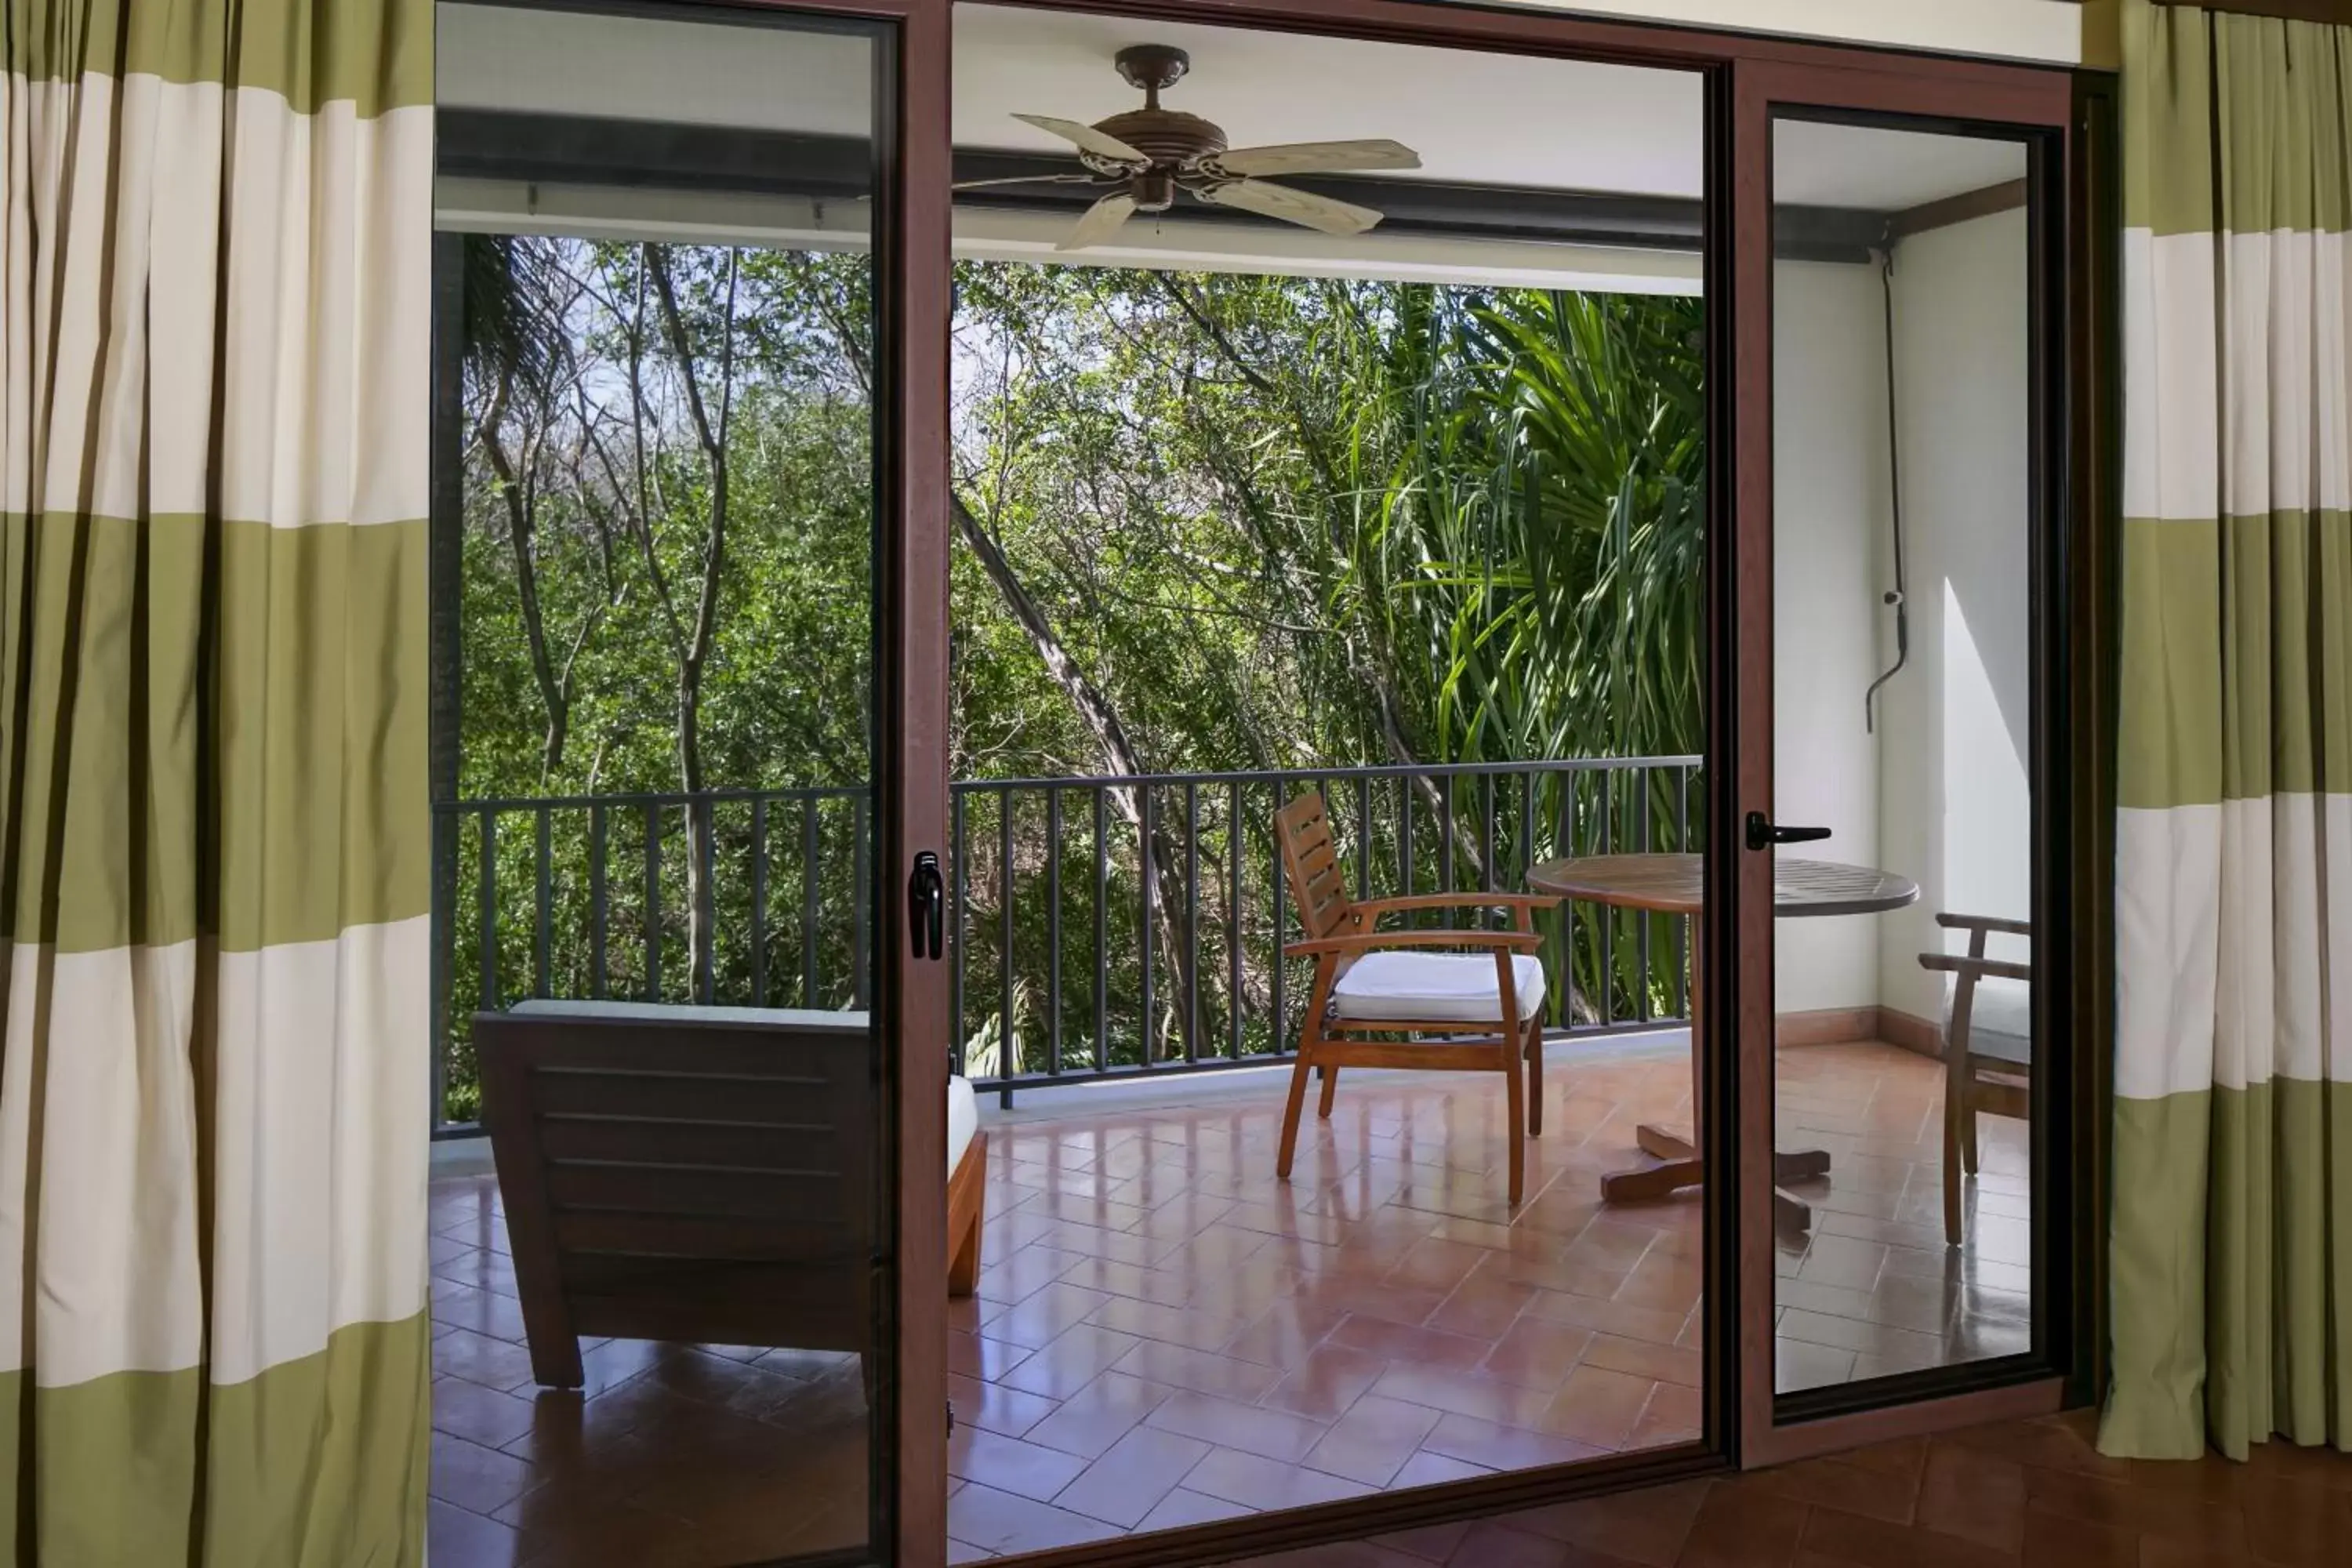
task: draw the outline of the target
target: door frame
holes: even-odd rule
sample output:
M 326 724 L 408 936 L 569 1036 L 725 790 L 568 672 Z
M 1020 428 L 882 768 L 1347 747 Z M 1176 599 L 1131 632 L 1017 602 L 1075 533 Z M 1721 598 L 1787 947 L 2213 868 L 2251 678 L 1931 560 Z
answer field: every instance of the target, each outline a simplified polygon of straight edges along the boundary
M 1769 721 L 1769 664 L 1741 663 L 1739 633 L 1760 590 L 1768 639 L 1770 576 L 1737 536 L 1759 479 L 1769 508 L 1769 317 L 1740 309 L 1770 247 L 1768 167 L 1755 144 L 1759 108 L 1803 83 L 1867 107 L 2053 126 L 2064 144 L 2053 214 L 2064 214 L 2065 321 L 2077 336 L 2054 370 L 2070 397 L 2043 422 L 2052 464 L 2063 467 L 2070 545 L 2094 560 L 2111 487 L 2090 482 L 2112 459 L 2112 329 L 2099 332 L 2080 262 L 2113 248 L 2095 230 L 2099 196 L 2072 137 L 2077 99 L 2112 102 L 2112 75 L 2104 72 L 1581 16 L 1523 6 L 1485 8 L 1418 0 L 989 0 L 1001 5 L 1696 71 L 1705 79 L 1707 107 L 1706 272 L 1710 358 L 1707 753 L 1717 778 L 1736 777 L 1742 787 L 1711 792 L 1708 842 L 1731 845 L 1748 803 L 1770 798 L 1769 738 L 1756 792 L 1756 730 L 1738 717 L 1759 667 Z M 1185 1563 L 1291 1548 L 1780 1460 L 1897 1436 L 2058 1408 L 2066 1380 L 2054 1376 L 1776 1427 L 1771 1386 L 1769 1188 L 1745 1172 L 1740 1203 L 1720 1184 L 1708 1189 L 1706 1429 L 1699 1443 L 1076 1546 L 1024 1558 L 1045 1568 Z M 1742 1020 L 1740 1050 L 1706 1051 L 1702 1066 L 1708 1158 L 1718 1169 L 1757 1165 L 1770 1142 L 1769 1103 L 1743 1089 L 1759 1079 L 1751 1016 L 1767 1015 L 1759 1081 L 1770 1080 L 1769 955 L 1758 986 L 1755 960 L 1711 966 L 1705 981 L 1708 1016 Z M 2085 673 L 2074 710 L 2081 733 L 2071 847 L 2079 863 L 2076 1040 L 2105 1039 L 2101 984 L 2111 971 L 2102 861 L 2105 704 L 2094 701 L 2099 679 Z M 1737 854 L 1711 858 L 1706 940 L 1717 952 L 1738 951 L 1748 926 Z M 2088 647 L 2113 657 L 2094 571 L 2076 570 L 2068 622 Z M 2076 1093 L 2078 1169 L 2092 1171 L 2103 1100 Z M 2075 1293 L 2076 1318 L 2086 1322 L 2099 1258 L 2081 1247 L 2067 1261 L 2088 1275 Z M 2083 1399 L 2095 1339 L 2076 1330 L 2071 1397 Z M 2090 1204 L 2075 1204 L 2078 1237 L 2098 1235 Z
M 1924 1372 L 1824 1398 L 1777 1394 L 1774 1362 L 1774 909 L 1769 858 L 1737 850 L 1710 864 L 1710 906 L 1728 912 L 1738 961 L 1735 1105 L 1738 1121 L 1739 1464 L 1748 1468 L 1958 1426 L 2048 1414 L 2091 1396 L 2103 1351 L 2101 1305 L 2107 991 L 2112 979 L 2110 705 L 2113 395 L 2112 240 L 2098 228 L 2113 180 L 2097 106 L 2113 93 L 2082 79 L 1991 68 L 1969 81 L 1899 58 L 1826 64 L 1753 61 L 1737 71 L 1731 216 L 1738 258 L 1732 297 L 1738 405 L 1728 641 L 1738 654 L 1728 689 L 1735 787 L 1718 792 L 1720 843 L 1729 844 L 1747 812 L 1773 816 L 1771 125 L 1782 114 L 1925 130 L 1997 127 L 2020 132 L 2029 151 L 2030 483 L 2037 525 L 2031 547 L 2033 839 L 2037 1037 L 2056 1047 L 2034 1084 L 2034 1347 L 2027 1355 Z
M 947 967 L 911 960 L 904 872 L 919 850 L 943 851 L 948 835 L 949 335 L 951 323 L 950 0 L 706 0 L 702 3 L 882 23 L 889 46 L 876 51 L 883 197 L 876 206 L 877 369 L 885 389 L 877 428 L 877 964 L 875 1014 L 886 1103 L 897 1105 L 879 1169 L 896 1265 L 895 1289 L 877 1312 L 885 1339 L 871 1436 L 877 1470 L 868 1558 L 919 1568 L 944 1564 L 946 1539 L 944 1103 L 949 1057 L 906 1042 L 947 1039 Z M 1711 792 L 1709 842 L 1732 845 L 1740 811 L 1770 796 L 1769 741 L 1759 795 L 1753 727 L 1738 717 L 1756 671 L 1737 658 L 1759 586 L 1769 637 L 1769 579 L 1743 541 L 1760 451 L 1769 531 L 1769 319 L 1739 308 L 1770 238 L 1769 185 L 1754 185 L 1756 111 L 1780 82 L 1818 80 L 1911 109 L 1937 103 L 1960 118 L 2044 117 L 2081 95 L 2114 116 L 2108 75 L 2059 65 L 2025 65 L 1506 7 L 1388 0 L 993 0 L 999 4 L 1696 71 L 1706 83 L 1706 294 L 1725 307 L 1709 312 L 1708 765 L 1742 787 Z M 1776 1429 L 1771 1420 L 1769 1188 L 1743 1168 L 1742 1202 L 1708 1188 L 1706 1433 L 1698 1443 L 1036 1553 L 1041 1567 L 1188 1563 L 1306 1545 L 1580 1497 L 2058 1405 L 2058 1378 Z M 1702 1065 L 1709 1162 L 1723 1169 L 1769 1148 L 1769 1100 L 1757 1138 L 1753 1010 L 1767 1014 L 1762 1077 L 1769 1082 L 1769 986 L 1756 986 L 1736 854 L 1709 863 L 1708 946 L 1744 959 L 1711 966 L 1705 981 L 1707 1015 L 1741 1020 L 1739 1050 L 1707 1051 Z M 2092 546 L 2112 487 L 2084 454 L 2113 447 L 2113 353 L 2111 295 L 2068 271 L 2078 295 L 2067 463 L 2075 535 Z M 2078 258 L 2113 182 L 2069 163 L 2068 258 Z M 2089 863 L 2103 827 L 2084 790 L 2074 852 Z M 2084 609 L 2082 634 L 2106 655 L 2108 618 Z M 2109 963 L 2103 946 L 2080 973 L 2092 992 Z M 2105 997 L 2084 997 L 2083 1021 L 2104 1024 Z M 2108 928 L 2095 918 L 2076 944 L 2087 951 Z M 2104 760 L 2086 758 L 2085 781 L 2104 776 Z M 1761 1252 L 1752 1243 L 1759 1203 L 1764 1209 Z

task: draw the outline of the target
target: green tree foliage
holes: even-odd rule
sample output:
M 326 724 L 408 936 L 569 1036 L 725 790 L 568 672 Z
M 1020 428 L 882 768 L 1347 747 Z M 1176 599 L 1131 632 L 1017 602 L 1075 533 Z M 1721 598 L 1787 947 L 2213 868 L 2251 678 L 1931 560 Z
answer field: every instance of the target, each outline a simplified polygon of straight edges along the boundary
M 1222 770 L 1303 775 L 1336 765 L 1682 754 L 1697 750 L 1702 449 L 1697 300 L 1001 264 L 960 266 L 954 353 L 953 764 L 957 779 L 982 781 Z M 871 300 L 865 257 L 483 237 L 467 252 L 461 797 L 475 800 L 695 791 L 692 805 L 549 812 L 549 990 L 696 995 L 833 1006 L 859 1001 L 856 865 L 870 752 Z M 1201 992 L 1200 1054 L 1273 1049 L 1272 783 L 1105 791 L 1106 1060 L 1185 1049 L 1187 988 Z M 1094 1054 L 1093 794 L 1067 791 L 1058 835 L 1037 792 L 965 793 L 964 1034 L 975 1069 L 1040 1066 L 1052 845 L 1062 847 L 1063 1047 L 1074 1061 Z M 1513 776 L 1383 788 L 1363 822 L 1335 795 L 1341 820 L 1394 879 L 1412 816 L 1416 884 L 1434 886 L 1449 813 L 1457 885 L 1592 839 L 1601 781 Z M 540 985 L 537 814 L 503 815 L 490 874 L 500 995 Z M 464 817 L 460 907 L 448 923 L 456 1017 L 477 999 L 481 826 Z M 1621 1007 L 1672 981 L 1624 956 L 1604 975 L 1590 931 L 1557 950 L 1585 1006 L 1602 986 Z M 1152 1007 L 1142 1005 L 1145 879 L 1158 878 Z M 1675 777 L 1652 774 L 1653 845 L 1668 845 Z M 1480 787 L 1503 792 L 1495 843 L 1471 833 Z M 832 793 L 761 803 L 699 794 L 803 786 Z M 1180 924 L 1181 873 L 1207 867 L 1192 926 Z M 602 939 L 592 914 L 597 832 L 607 865 Z M 447 1105 L 469 1112 L 470 1078 L 460 1053 Z M 766 863 L 761 918 L 751 910 L 754 858 Z M 658 912 L 643 898 L 650 837 Z

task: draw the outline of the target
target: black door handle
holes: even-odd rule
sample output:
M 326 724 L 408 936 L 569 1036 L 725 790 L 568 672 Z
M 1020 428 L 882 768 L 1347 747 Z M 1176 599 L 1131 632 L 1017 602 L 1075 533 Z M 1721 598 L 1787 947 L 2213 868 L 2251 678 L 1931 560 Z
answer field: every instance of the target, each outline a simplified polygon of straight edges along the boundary
M 944 889 L 937 853 L 927 850 L 917 852 L 907 887 L 913 957 L 937 959 L 943 957 Z
M 1759 851 L 1776 845 L 1822 840 L 1832 837 L 1832 829 L 1824 826 L 1782 826 L 1774 825 L 1760 813 L 1751 811 L 1745 818 L 1745 842 L 1748 849 Z

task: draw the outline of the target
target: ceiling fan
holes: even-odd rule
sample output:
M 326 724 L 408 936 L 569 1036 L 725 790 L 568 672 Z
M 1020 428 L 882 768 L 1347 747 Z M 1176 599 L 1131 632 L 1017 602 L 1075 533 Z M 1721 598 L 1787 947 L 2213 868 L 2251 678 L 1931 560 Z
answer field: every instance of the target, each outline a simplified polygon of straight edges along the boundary
M 1419 168 L 1422 161 L 1413 150 L 1387 138 L 1229 149 L 1223 128 L 1197 115 L 1160 108 L 1160 94 L 1187 74 L 1191 61 L 1185 50 L 1163 45 L 1137 45 L 1119 50 L 1114 63 L 1123 79 L 1146 94 L 1145 106 L 1090 125 L 1048 115 L 1017 114 L 1015 118 L 1072 142 L 1086 173 L 1020 176 L 965 183 L 955 188 L 1041 183 L 1084 184 L 1107 189 L 1055 249 L 1074 251 L 1107 241 L 1133 214 L 1165 212 L 1181 190 L 1202 200 L 1344 237 L 1365 232 L 1381 220 L 1376 210 L 1269 181 L 1264 175 Z

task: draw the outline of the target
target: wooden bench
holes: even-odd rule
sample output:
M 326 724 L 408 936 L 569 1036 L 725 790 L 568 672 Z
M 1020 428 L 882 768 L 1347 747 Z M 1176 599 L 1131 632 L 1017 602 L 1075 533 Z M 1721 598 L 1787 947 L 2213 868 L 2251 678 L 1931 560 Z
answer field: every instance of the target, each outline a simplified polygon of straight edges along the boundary
M 877 1101 L 870 1030 L 864 1013 L 533 1001 L 473 1019 L 486 1125 L 492 1143 L 535 1378 L 542 1384 L 572 1388 L 584 1382 L 578 1339 L 597 1336 L 869 1352 L 874 1318 Z M 951 1294 L 970 1294 L 978 1271 L 987 1154 L 968 1082 L 950 1081 L 949 1255 Z

